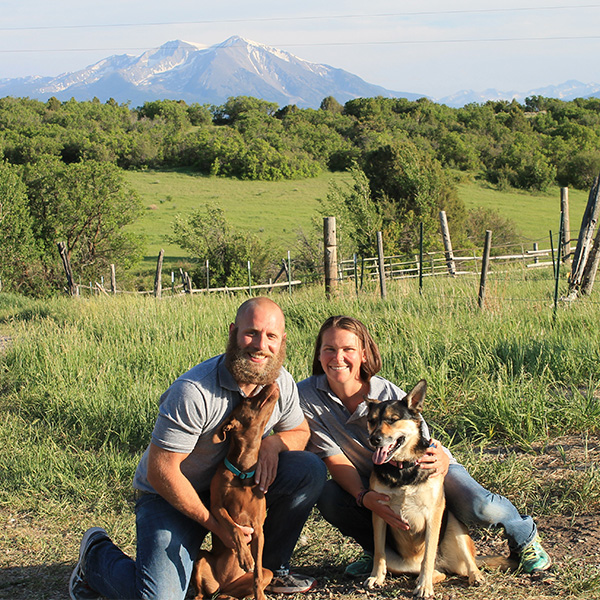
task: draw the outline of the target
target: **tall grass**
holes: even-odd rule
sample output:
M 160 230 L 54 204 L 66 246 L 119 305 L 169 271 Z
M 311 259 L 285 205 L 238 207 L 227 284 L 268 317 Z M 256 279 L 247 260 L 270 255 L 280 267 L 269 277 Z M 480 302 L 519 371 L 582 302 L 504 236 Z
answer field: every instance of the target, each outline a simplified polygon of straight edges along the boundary
M 62 298 L 41 302 L 0 294 L 0 333 L 10 334 L 13 340 L 2 358 L 0 409 L 0 473 L 4 483 L 0 503 L 26 497 L 34 503 L 50 498 L 59 503 L 69 497 L 83 503 L 111 505 L 129 484 L 137 459 L 150 439 L 160 395 L 176 377 L 197 363 L 224 350 L 229 325 L 242 298 L 221 296 L 176 296 L 162 299 L 126 296 L 85 299 Z M 382 374 L 407 390 L 422 377 L 430 382 L 425 413 L 436 437 L 464 452 L 475 443 L 511 445 L 525 449 L 552 437 L 575 432 L 599 432 L 600 408 L 597 385 L 600 380 L 600 333 L 597 323 L 597 303 L 580 301 L 560 310 L 554 320 L 545 281 L 530 296 L 541 298 L 540 304 L 508 302 L 499 309 L 479 311 L 472 300 L 472 281 L 429 280 L 423 297 L 409 284 L 395 283 L 388 288 L 388 299 L 382 301 L 375 292 L 364 292 L 357 298 L 352 289 L 345 290 L 328 302 L 319 288 L 276 295 L 287 316 L 288 354 L 286 365 L 297 380 L 310 375 L 314 340 L 320 324 L 331 314 L 352 314 L 366 322 L 380 346 L 383 358 Z

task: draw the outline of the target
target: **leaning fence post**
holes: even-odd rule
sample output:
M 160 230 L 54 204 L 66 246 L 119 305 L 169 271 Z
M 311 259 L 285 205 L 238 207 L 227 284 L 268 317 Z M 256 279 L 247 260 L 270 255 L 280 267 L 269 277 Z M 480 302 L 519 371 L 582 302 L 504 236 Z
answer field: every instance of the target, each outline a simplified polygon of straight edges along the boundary
M 593 242 L 593 238 L 598 219 L 600 212 L 600 175 L 595 178 L 591 188 L 582 221 L 577 244 L 572 260 L 570 281 L 569 282 L 569 297 L 576 297 L 582 283 L 583 275 Z
M 445 211 L 440 211 L 439 215 L 443 240 L 448 271 L 450 275 L 456 275 L 456 269 L 453 252 L 450 235 L 447 219 Z
M 72 296 L 77 296 L 76 287 L 74 283 L 72 272 L 66 248 L 66 244 L 63 242 L 58 242 L 58 249 L 60 254 L 67 279 L 68 292 Z
M 482 308 L 485 300 L 485 293 L 488 269 L 491 244 L 492 230 L 486 230 L 484 249 L 482 259 L 482 266 L 478 298 L 478 302 L 479 308 Z
M 164 255 L 164 249 L 161 249 L 158 256 L 157 262 L 157 266 L 154 285 L 154 296 L 157 298 L 161 298 L 162 294 L 162 279 L 161 275 Z
M 378 263 L 379 263 L 379 274 L 381 294 L 382 299 L 385 299 L 387 294 L 386 288 L 385 273 L 384 256 L 383 247 L 382 232 L 378 230 L 377 235 Z
M 335 217 L 324 217 L 324 263 L 325 285 L 326 297 L 330 298 L 332 293 L 337 287 L 337 252 L 336 229 L 336 221 Z
M 292 284 L 291 263 L 291 255 L 289 249 L 287 252 L 287 263 L 288 285 L 288 289 L 290 296 L 292 293 Z

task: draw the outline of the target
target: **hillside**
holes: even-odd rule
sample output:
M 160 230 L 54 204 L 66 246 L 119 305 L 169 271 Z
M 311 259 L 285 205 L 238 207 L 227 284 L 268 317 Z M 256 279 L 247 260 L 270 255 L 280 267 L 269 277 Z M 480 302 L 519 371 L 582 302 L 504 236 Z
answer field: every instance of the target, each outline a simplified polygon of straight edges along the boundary
M 149 261 L 154 261 L 160 249 L 164 249 L 167 258 L 180 257 L 181 251 L 177 246 L 167 242 L 166 237 L 171 234 L 172 223 L 176 214 L 187 215 L 207 204 L 216 204 L 222 207 L 231 223 L 240 228 L 277 242 L 283 253 L 295 246 L 298 230 L 311 231 L 313 218 L 319 220 L 319 199 L 326 198 L 330 182 L 350 182 L 348 173 L 325 173 L 315 178 L 293 181 L 264 182 L 201 176 L 184 172 L 166 171 L 147 171 L 143 172 L 126 172 L 127 180 L 142 197 L 145 210 L 141 218 L 132 228 L 136 232 L 145 234 L 147 238 L 147 256 Z M 538 241 L 546 244 L 550 230 L 557 232 L 559 223 L 560 191 L 557 187 L 546 194 L 496 190 L 488 186 L 473 183 L 458 185 L 459 196 L 468 209 L 483 207 L 497 210 L 502 216 L 513 221 L 524 241 Z M 577 190 L 569 190 L 572 237 L 576 237 L 587 200 L 587 193 Z

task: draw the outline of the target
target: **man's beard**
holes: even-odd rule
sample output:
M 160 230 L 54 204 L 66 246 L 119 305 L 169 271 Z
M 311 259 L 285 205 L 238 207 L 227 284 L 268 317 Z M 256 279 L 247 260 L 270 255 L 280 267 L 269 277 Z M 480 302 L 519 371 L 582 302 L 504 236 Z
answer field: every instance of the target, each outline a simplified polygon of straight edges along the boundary
M 237 327 L 230 332 L 226 353 L 226 366 L 239 384 L 247 384 L 266 385 L 275 381 L 279 373 L 285 359 L 286 353 L 286 346 L 285 339 L 283 339 L 279 351 L 274 355 L 265 351 L 261 353 L 269 356 L 264 364 L 256 364 L 251 362 L 245 350 L 241 349 L 237 341 Z

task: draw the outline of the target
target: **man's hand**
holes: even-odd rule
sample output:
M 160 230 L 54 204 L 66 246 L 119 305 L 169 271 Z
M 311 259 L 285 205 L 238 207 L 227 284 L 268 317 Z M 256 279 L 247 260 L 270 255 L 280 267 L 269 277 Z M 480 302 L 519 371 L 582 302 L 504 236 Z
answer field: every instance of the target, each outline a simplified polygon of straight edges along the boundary
M 275 434 L 263 438 L 261 445 L 255 476 L 255 483 L 259 485 L 260 490 L 265 493 L 276 478 L 279 459 L 279 454 L 284 448 L 281 439 Z
M 392 527 L 403 530 L 409 530 L 410 528 L 409 524 L 399 515 L 391 509 L 387 503 L 390 501 L 389 496 L 371 490 L 364 494 L 362 502 L 364 507 L 368 508 Z
M 445 476 L 448 471 L 450 459 L 444 450 L 440 442 L 432 439 L 430 446 L 422 458 L 417 461 L 421 468 L 434 470 L 430 477 L 439 476 Z
M 234 522 L 234 530 L 232 531 L 228 528 L 224 527 L 223 528 L 216 518 L 214 522 L 216 524 L 212 529 L 212 533 L 218 536 L 226 547 L 233 549 L 237 549 L 238 547 L 235 540 L 236 532 L 238 539 L 242 545 L 246 545 L 251 542 L 254 529 L 248 526 L 241 526 Z

